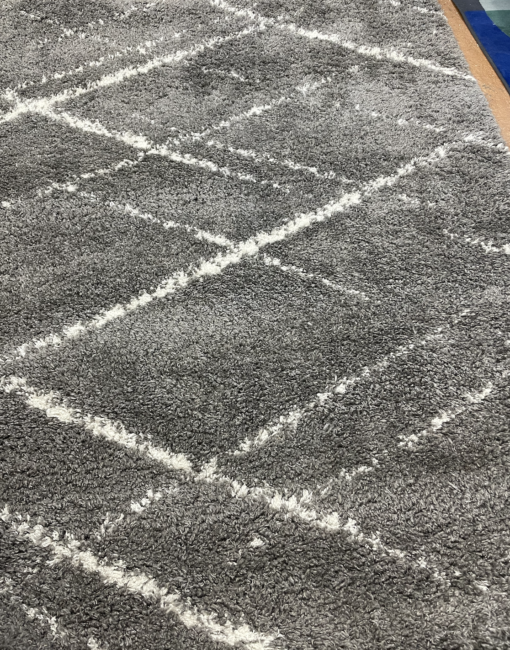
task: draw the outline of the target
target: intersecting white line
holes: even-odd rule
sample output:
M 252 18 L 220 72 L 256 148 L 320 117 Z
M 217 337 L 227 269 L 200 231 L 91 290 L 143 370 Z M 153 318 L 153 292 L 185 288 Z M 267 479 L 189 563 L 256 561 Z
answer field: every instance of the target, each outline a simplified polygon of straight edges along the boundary
M 325 221 L 343 212 L 354 205 L 358 205 L 381 189 L 395 185 L 402 178 L 414 172 L 420 167 L 436 163 L 445 158 L 450 151 L 457 146 L 464 146 L 468 143 L 466 138 L 460 141 L 436 147 L 431 153 L 414 158 L 408 163 L 398 168 L 395 173 L 388 176 L 381 176 L 363 184 L 359 190 L 344 194 L 340 197 L 311 212 L 298 214 L 295 218 L 269 231 L 261 231 L 244 241 L 236 244 L 235 248 L 219 254 L 208 260 L 199 262 L 190 272 L 179 271 L 162 281 L 157 288 L 150 293 L 146 292 L 124 304 L 117 304 L 110 308 L 101 312 L 84 324 L 80 321 L 71 326 L 64 328 L 60 334 L 51 334 L 42 339 L 31 340 L 17 348 L 13 357 L 3 360 L 4 363 L 22 358 L 32 351 L 61 345 L 67 339 L 75 339 L 89 332 L 102 328 L 110 322 L 122 318 L 157 299 L 161 299 L 187 287 L 200 278 L 221 274 L 226 268 L 238 264 L 247 258 L 255 257 L 264 247 L 287 239 L 317 223 Z
M 53 557 L 52 564 L 66 560 L 85 571 L 96 575 L 107 585 L 112 585 L 123 591 L 140 595 L 147 600 L 156 604 L 166 613 L 174 616 L 187 627 L 203 630 L 213 641 L 231 646 L 240 646 L 246 650 L 268 650 L 279 635 L 265 635 L 252 630 L 248 624 L 237 625 L 232 623 L 227 616 L 225 623 L 220 623 L 216 614 L 203 612 L 185 602 L 178 592 L 168 594 L 168 589 L 159 585 L 155 579 L 141 571 L 129 571 L 99 558 L 89 550 L 82 550 L 80 543 L 75 540 L 60 539 L 57 531 L 49 532 L 40 524 L 32 525 L 28 516 L 23 516 L 18 513 L 10 513 L 8 505 L 5 505 L 0 517 L 4 522 L 9 524 L 13 533 L 50 553 Z
M 218 140 L 207 138 L 204 143 L 203 139 L 214 129 L 219 129 L 221 125 L 216 125 L 200 133 L 192 133 L 180 132 L 176 138 L 169 138 L 163 145 L 170 143 L 179 144 L 189 141 L 202 141 L 206 146 L 225 150 L 232 154 L 250 159 L 259 164 L 267 163 L 282 166 L 294 170 L 312 174 L 317 177 L 332 180 L 336 178 L 343 183 L 348 184 L 356 182 L 343 176 L 339 177 L 334 171 L 319 171 L 316 166 L 311 167 L 288 159 L 281 160 L 263 152 L 256 152 L 252 150 L 238 149 L 226 145 Z M 97 169 L 87 173 L 77 174 L 72 175 L 73 181 L 68 181 L 64 183 L 53 183 L 48 187 L 39 191 L 42 194 L 50 194 L 55 189 L 67 190 L 74 193 L 82 180 L 84 180 L 113 173 L 125 167 L 133 167 L 139 164 L 147 155 L 147 151 L 141 151 L 138 155 L 138 160 L 133 161 L 125 159 L 108 168 Z M 445 132 L 446 128 L 423 123 L 413 118 L 407 120 L 368 110 L 362 110 L 372 118 L 394 120 L 400 126 L 415 124 L 427 130 L 431 130 L 438 133 Z M 261 108 L 266 108 L 279 105 L 282 99 L 292 101 L 292 96 L 285 96 L 264 106 L 255 106 L 243 113 L 233 116 L 226 121 L 229 125 L 237 123 L 242 118 L 248 119 L 254 115 L 262 114 Z M 478 138 L 475 143 L 486 146 L 506 149 L 505 145 L 500 145 Z M 307 92 L 316 88 L 318 84 L 312 84 L 307 88 Z M 361 110 L 357 104 L 354 110 Z M 174 126 L 173 131 L 179 131 Z M 323 82 L 331 80 L 329 78 Z
M 401 550 L 392 548 L 382 543 L 378 535 L 367 536 L 359 528 L 355 520 L 349 517 L 345 523 L 341 523 L 339 513 L 331 510 L 322 511 L 315 506 L 315 497 L 311 491 L 303 490 L 300 496 L 283 494 L 278 490 L 269 485 L 252 487 L 228 477 L 218 472 L 216 458 L 205 464 L 198 473 L 192 469 L 191 462 L 184 454 L 173 454 L 167 450 L 145 442 L 141 436 L 127 431 L 122 423 L 112 421 L 102 417 L 85 414 L 72 407 L 55 392 L 46 393 L 29 386 L 24 378 L 13 376 L 0 379 L 0 389 L 8 394 L 13 393 L 23 398 L 28 407 L 41 411 L 48 417 L 67 424 L 71 423 L 84 428 L 94 435 L 102 437 L 128 449 L 136 450 L 144 456 L 169 468 L 181 472 L 197 482 L 213 483 L 224 486 L 232 498 L 260 502 L 287 518 L 293 518 L 304 522 L 310 526 L 334 533 L 343 533 L 351 542 L 360 544 L 389 557 L 406 558 L 417 568 L 426 568 L 421 559 L 417 563 L 411 555 Z M 179 456 L 179 462 L 167 462 L 166 458 Z
M 42 97 L 20 100 L 13 96 L 13 91 L 7 91 L 2 94 L 5 99 L 17 101 L 16 106 L 10 111 L 0 116 L 0 123 L 11 121 L 24 114 L 49 110 L 57 104 L 79 97 L 99 89 L 119 84 L 140 75 L 144 75 L 165 65 L 182 61 L 199 55 L 208 49 L 213 49 L 217 46 L 255 33 L 265 28 L 260 26 L 251 26 L 242 30 L 226 36 L 207 39 L 193 46 L 187 50 L 179 50 L 169 54 L 156 57 L 136 66 L 130 66 L 105 75 L 98 79 L 85 85 L 67 89 L 48 97 Z
M 159 224 L 166 229 L 181 229 L 186 231 L 200 241 L 206 241 L 222 247 L 234 249 L 236 245 L 233 241 L 222 235 L 217 235 L 208 231 L 180 222 L 176 222 L 172 220 L 161 220 L 150 213 L 141 211 L 128 203 L 123 205 L 114 201 L 107 201 L 105 204 L 123 213 L 126 213 L 150 222 Z M 320 282 L 330 289 L 354 296 L 362 300 L 368 300 L 368 297 L 362 292 L 339 285 L 339 284 L 317 274 L 309 273 L 302 269 L 292 265 L 283 265 L 279 259 L 267 255 L 263 255 L 263 260 L 266 265 L 275 267 L 293 276 L 299 277 L 303 279 Z M 88 198 L 97 199 L 94 195 L 83 192 L 79 195 Z
M 71 175 L 72 181 L 61 183 L 52 182 L 48 187 L 39 190 L 39 195 L 50 194 L 56 189 L 65 190 L 75 192 L 78 188 L 82 180 L 87 180 L 94 177 L 108 175 L 116 172 L 125 167 L 134 167 L 144 160 L 147 155 L 147 151 L 140 151 L 136 160 L 125 159 L 107 168 L 94 169 L 90 172 Z M 256 105 L 247 111 L 233 116 L 203 132 L 195 134 L 180 132 L 178 138 L 169 138 L 163 145 L 167 145 L 171 142 L 180 144 L 190 140 L 198 140 L 209 133 L 216 129 L 221 129 L 237 123 L 242 120 L 261 115 L 268 109 L 286 101 L 293 101 L 291 96 L 281 97 L 267 105 Z M 288 160 L 280 161 L 267 155 L 245 150 L 233 149 L 229 147 L 227 151 L 244 157 L 256 159 L 256 162 L 269 162 L 297 170 L 309 172 L 319 177 L 331 179 L 336 177 L 335 172 L 320 172 L 314 167 L 310 167 Z M 319 83 L 303 84 L 295 89 L 300 92 L 306 94 L 328 80 L 323 80 Z M 208 140 L 205 145 L 220 148 L 225 148 L 222 143 Z M 345 183 L 354 183 L 354 181 L 341 177 L 341 181 Z M 174 126 L 171 130 L 178 131 Z M 16 95 L 12 94 L 11 99 Z
M 38 114 L 81 131 L 112 139 L 144 152 L 148 155 L 157 155 L 168 158 L 174 162 L 195 167 L 230 178 L 234 177 L 241 181 L 272 187 L 285 193 L 290 193 L 290 189 L 272 180 L 258 180 L 253 175 L 235 171 L 227 167 L 218 165 L 210 160 L 197 158 L 189 154 L 184 154 L 170 149 L 165 144 L 159 145 L 153 142 L 143 135 L 110 130 L 96 120 L 93 122 L 87 119 L 75 116 L 63 111 L 56 112 L 48 108 L 33 106 L 29 112 Z
M 378 60 L 388 60 L 395 63 L 405 63 L 415 67 L 426 69 L 449 76 L 475 81 L 472 76 L 455 68 L 442 66 L 432 61 L 412 57 L 392 49 L 390 50 L 375 46 L 358 45 L 350 41 L 346 41 L 334 34 L 329 34 L 314 30 L 306 29 L 295 24 L 285 22 L 281 16 L 274 19 L 266 17 L 252 10 L 239 8 L 223 0 L 210 0 L 211 4 L 237 16 L 250 19 L 262 28 L 273 27 L 313 40 L 325 41 L 333 43 L 343 48 L 357 53 L 364 56 Z
M 41 411 L 49 418 L 83 427 L 94 435 L 102 437 L 126 448 L 135 450 L 139 453 L 174 470 L 182 472 L 194 481 L 224 485 L 232 498 L 262 502 L 272 510 L 279 512 L 286 518 L 298 519 L 313 527 L 334 533 L 343 533 L 353 543 L 357 543 L 384 555 L 408 561 L 415 569 L 428 571 L 436 581 L 448 585 L 447 575 L 422 556 L 416 558 L 414 554 L 387 546 L 381 542 L 379 534 L 368 536 L 361 531 L 355 520 L 350 517 L 342 526 L 339 513 L 331 510 L 322 511 L 316 506 L 317 498 L 311 491 L 303 490 L 301 494 L 286 495 L 269 485 L 252 487 L 228 477 L 218 472 L 216 458 L 206 463 L 198 473 L 193 470 L 191 462 L 184 454 L 173 454 L 144 441 L 143 436 L 128 432 L 120 422 L 114 422 L 105 418 L 86 414 L 68 405 L 67 401 L 54 392 L 47 393 L 29 386 L 23 378 L 13 376 L 0 379 L 0 389 L 8 394 L 13 393 L 23 398 L 28 406 Z M 451 319 L 449 323 L 437 328 L 420 340 L 401 347 L 370 368 L 365 369 L 354 381 L 344 380 L 337 387 L 343 387 L 369 376 L 375 369 L 382 370 L 392 361 L 408 354 L 419 346 L 427 345 L 441 337 L 443 330 L 452 327 L 471 311 L 467 309 Z M 143 499 L 139 507 L 132 508 L 133 512 L 143 511 L 163 496 L 160 492 L 150 490 L 147 499 Z M 469 404 L 481 402 L 493 389 L 488 386 L 481 393 L 466 396 Z M 357 474 L 375 469 L 376 463 L 373 468 L 360 466 L 343 477 L 350 481 Z M 124 517 L 122 513 L 115 522 L 106 521 L 103 533 L 107 532 L 109 525 L 121 523 Z M 319 489 L 322 496 L 331 489 L 331 482 Z M 456 417 L 460 411 L 441 418 L 443 423 Z M 167 462 L 168 457 L 179 458 L 179 462 Z M 334 391 L 343 395 L 344 390 Z

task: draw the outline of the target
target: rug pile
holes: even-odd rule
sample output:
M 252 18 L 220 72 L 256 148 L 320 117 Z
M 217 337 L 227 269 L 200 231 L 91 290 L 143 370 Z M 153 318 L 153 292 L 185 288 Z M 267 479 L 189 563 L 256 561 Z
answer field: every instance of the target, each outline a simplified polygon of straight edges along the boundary
M 470 74 L 439 6 L 432 0 L 322 0 L 174 0 L 7 0 L 0 11 L 0 424 L 0 647 L 5 649 L 262 650 L 484 649 L 509 647 L 510 275 L 510 159 L 481 91 Z

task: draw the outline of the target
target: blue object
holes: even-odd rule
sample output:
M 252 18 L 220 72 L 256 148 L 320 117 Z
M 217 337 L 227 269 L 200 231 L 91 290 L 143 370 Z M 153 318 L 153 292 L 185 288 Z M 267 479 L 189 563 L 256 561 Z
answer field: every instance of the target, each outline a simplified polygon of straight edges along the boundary
M 466 11 L 464 14 L 472 29 L 486 53 L 496 67 L 508 86 L 510 86 L 510 37 L 508 36 L 495 25 L 485 11 Z
M 462 15 L 467 25 L 508 91 L 510 94 L 510 36 L 506 33 L 508 20 L 507 14 L 510 14 L 510 0 L 452 0 Z M 499 22 L 503 30 L 494 22 Z

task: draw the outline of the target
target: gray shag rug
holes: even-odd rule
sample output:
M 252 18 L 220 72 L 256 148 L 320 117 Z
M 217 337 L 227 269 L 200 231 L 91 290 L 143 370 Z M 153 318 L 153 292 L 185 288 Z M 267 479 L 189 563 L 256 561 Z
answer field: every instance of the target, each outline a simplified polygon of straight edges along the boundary
M 470 74 L 443 15 L 434 0 L 260 0 L 252 5 L 246 0 L 4 0 L 0 12 L 0 438 L 0 645 L 1 649 L 144 650 L 398 650 L 485 650 L 510 647 L 509 359 L 510 159 L 480 89 Z

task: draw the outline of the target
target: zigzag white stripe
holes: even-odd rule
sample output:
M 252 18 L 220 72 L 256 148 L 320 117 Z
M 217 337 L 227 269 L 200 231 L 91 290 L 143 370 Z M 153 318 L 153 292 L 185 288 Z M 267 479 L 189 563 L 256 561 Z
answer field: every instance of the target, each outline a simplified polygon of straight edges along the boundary
M 502 253 L 510 256 L 510 244 L 505 244 L 499 248 L 493 245 L 493 241 L 484 242 L 481 238 L 472 238 L 468 236 L 464 236 L 454 233 L 444 228 L 443 233 L 448 236 L 453 240 L 458 239 L 462 240 L 464 243 L 469 244 L 475 246 L 479 246 L 483 249 L 485 253 L 489 254 L 494 253 Z
M 111 308 L 103 311 L 84 324 L 79 321 L 75 325 L 64 328 L 60 334 L 51 334 L 44 338 L 30 341 L 17 348 L 14 358 L 5 360 L 10 361 L 24 357 L 30 351 L 53 346 L 59 346 L 67 339 L 77 338 L 89 331 L 102 328 L 108 323 L 122 317 L 148 304 L 154 300 L 163 298 L 174 293 L 201 278 L 220 274 L 227 267 L 240 263 L 243 259 L 256 256 L 263 247 L 286 239 L 317 223 L 323 222 L 370 197 L 373 193 L 395 184 L 403 177 L 414 172 L 417 168 L 441 161 L 454 146 L 464 144 L 465 140 L 460 142 L 438 147 L 429 154 L 415 158 L 389 176 L 382 176 L 364 184 L 360 190 L 344 194 L 339 198 L 314 211 L 300 215 L 268 232 L 263 231 L 236 245 L 234 249 L 217 255 L 206 261 L 202 261 L 188 273 L 179 271 L 160 283 L 158 287 L 150 293 L 146 292 L 123 305 L 117 304 Z
M 113 585 L 119 589 L 140 595 L 151 602 L 155 602 L 164 612 L 174 616 L 187 627 L 203 630 L 213 641 L 231 646 L 240 646 L 247 650 L 265 650 L 271 647 L 277 635 L 265 635 L 252 630 L 247 624 L 235 625 L 226 617 L 226 623 L 219 623 L 217 615 L 202 612 L 184 602 L 178 592 L 168 594 L 168 589 L 160 586 L 155 579 L 141 571 L 128 571 L 98 558 L 89 550 L 82 550 L 80 544 L 75 540 L 60 539 L 56 530 L 50 533 L 41 525 L 31 525 L 29 517 L 21 517 L 22 521 L 16 521 L 21 516 L 17 513 L 11 515 L 6 505 L 0 517 L 5 522 L 10 524 L 11 529 L 14 533 L 51 553 L 55 561 L 66 560 L 79 567 L 86 572 L 98 575 L 105 584 Z
M 293 23 L 285 23 L 281 17 L 274 19 L 265 17 L 258 13 L 247 9 L 241 9 L 230 4 L 224 0 L 210 0 L 211 4 L 235 15 L 252 20 L 262 28 L 275 27 L 309 39 L 331 42 L 345 49 L 356 52 L 361 55 L 379 60 L 387 60 L 397 63 L 405 63 L 420 68 L 426 69 L 446 75 L 476 81 L 472 76 L 456 69 L 442 66 L 434 62 L 423 59 L 418 59 L 401 53 L 396 50 L 390 50 L 375 46 L 365 46 L 356 44 L 350 41 L 344 41 L 337 35 L 324 33 L 317 30 L 311 30 L 300 27 Z

